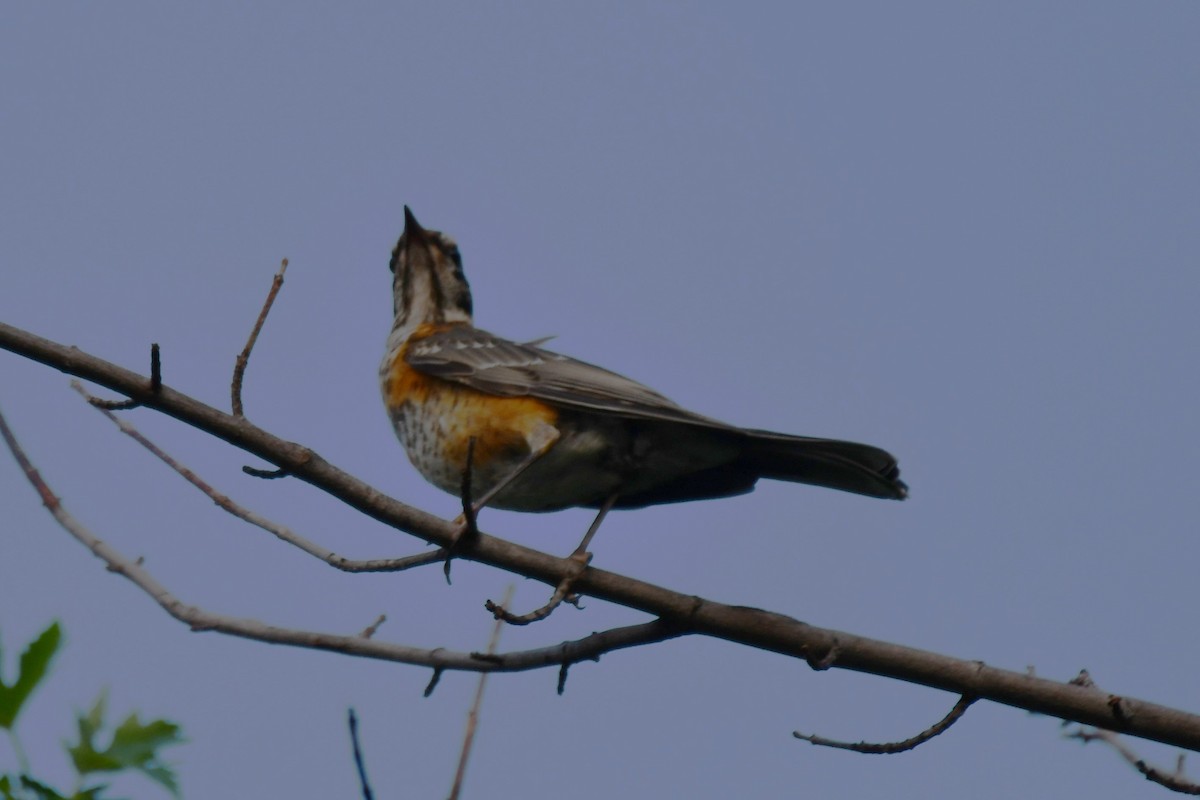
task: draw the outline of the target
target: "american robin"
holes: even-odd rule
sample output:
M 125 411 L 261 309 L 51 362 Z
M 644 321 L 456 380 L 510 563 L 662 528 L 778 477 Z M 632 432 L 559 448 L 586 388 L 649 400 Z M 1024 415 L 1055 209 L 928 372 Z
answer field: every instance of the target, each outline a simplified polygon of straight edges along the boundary
M 472 300 L 457 243 L 444 233 L 422 228 L 406 205 L 404 230 L 392 254 L 395 317 L 380 372 L 383 398 L 396 431 L 415 467 L 431 484 L 459 496 L 467 470 L 481 505 L 539 513 L 577 506 L 600 509 L 593 529 L 609 508 L 636 508 L 656 504 L 731 496 L 751 491 L 759 477 L 798 482 L 881 498 L 904 499 L 907 493 L 894 457 L 879 448 L 851 442 L 797 436 L 736 427 L 687 410 L 649 388 L 610 371 L 547 350 L 534 343 L 515 343 L 472 326 Z

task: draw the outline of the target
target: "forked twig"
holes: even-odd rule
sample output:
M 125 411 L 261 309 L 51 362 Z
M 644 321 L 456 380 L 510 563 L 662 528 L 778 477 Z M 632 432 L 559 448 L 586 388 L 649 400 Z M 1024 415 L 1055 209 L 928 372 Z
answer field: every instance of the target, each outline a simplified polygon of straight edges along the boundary
M 162 386 L 160 348 L 158 343 L 151 343 L 151 371 L 149 389 L 152 394 L 158 394 Z M 141 406 L 143 402 L 131 398 L 126 400 L 106 400 L 94 397 L 89 397 L 89 403 L 100 409 L 112 411 L 123 410 L 130 410 Z
M 357 560 L 348 559 L 301 536 L 285 526 L 264 517 L 238 504 L 226 495 L 219 492 L 190 469 L 165 452 L 128 422 L 97 403 L 78 380 L 72 380 L 70 385 L 123 432 L 137 442 L 207 496 L 218 506 L 230 514 L 272 534 L 281 540 L 309 554 L 342 571 L 352 573 L 375 572 L 396 572 L 440 561 L 445 556 L 442 549 L 400 558 Z
M 1184 777 L 1185 755 L 1180 753 L 1173 773 L 1149 764 L 1137 754 L 1134 750 L 1124 743 L 1118 734 L 1101 729 L 1087 729 L 1081 728 L 1063 735 L 1067 738 L 1079 740 L 1086 743 L 1097 740 L 1104 742 L 1113 748 L 1131 765 L 1148 780 L 1175 792 L 1188 795 L 1200 795 L 1200 784 Z
M 1184 775 L 1185 757 L 1182 752 L 1178 756 L 1175 769 L 1173 773 L 1149 764 L 1143 759 L 1114 732 L 1096 728 L 1081 728 L 1064 734 L 1065 738 L 1081 740 L 1085 744 L 1096 740 L 1104 742 L 1115 750 L 1133 767 L 1148 780 L 1175 792 L 1190 795 L 1200 795 L 1200 784 L 1189 779 Z M 1069 683 L 1103 693 L 1086 669 L 1082 669 Z M 1122 704 L 1122 699 L 1119 695 L 1107 694 L 1106 702 L 1116 719 L 1126 719 Z
M 280 268 L 273 278 L 273 282 L 245 346 L 236 359 L 231 385 L 232 412 L 235 417 L 244 417 L 241 394 L 244 375 L 250 355 L 276 297 L 284 281 L 284 276 L 288 263 L 288 259 L 284 258 L 281 263 Z
M 979 698 L 963 695 L 944 718 L 930 727 L 914 736 L 902 741 L 885 743 L 873 743 L 863 742 L 853 743 L 829 739 L 816 735 L 803 734 L 798 731 L 793 732 L 794 737 L 808 741 L 814 745 L 868 754 L 894 754 L 911 750 L 946 731 L 964 715 L 968 707 Z
M 442 648 L 426 649 L 391 643 L 383 643 L 361 635 L 342 635 L 277 627 L 254 620 L 217 614 L 183 603 L 146 571 L 141 559 L 131 560 L 99 538 L 68 513 L 16 440 L 4 417 L 0 413 L 0 434 L 20 467 L 50 513 L 63 529 L 104 562 L 110 571 L 127 579 L 147 594 L 172 617 L 190 626 L 193 631 L 216 631 L 248 639 L 436 668 L 477 672 L 514 672 L 597 659 L 604 653 L 675 638 L 690 632 L 664 620 L 610 629 L 548 647 L 491 655 L 450 651 Z

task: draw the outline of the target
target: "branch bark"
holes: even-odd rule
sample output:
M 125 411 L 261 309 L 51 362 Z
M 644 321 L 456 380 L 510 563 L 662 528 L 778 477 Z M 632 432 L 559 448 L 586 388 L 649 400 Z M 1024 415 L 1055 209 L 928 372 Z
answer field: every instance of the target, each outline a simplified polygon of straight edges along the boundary
M 902 680 L 1200 752 L 1200 716 L 1163 706 L 913 648 L 813 626 L 781 614 L 752 608 L 727 605 L 684 594 L 590 566 L 575 579 L 574 588 L 581 593 L 651 614 L 675 632 L 701 634 L 806 660 L 814 669 L 841 668 Z M 453 544 L 457 526 L 395 500 L 327 462 L 311 449 L 279 438 L 243 419 L 223 413 L 164 385 L 155 393 L 148 378 L 84 352 L 0 323 L 0 348 L 104 386 L 262 458 L 380 522 L 445 548 Z M 572 573 L 575 563 L 482 533 L 460 544 L 455 557 L 478 561 L 555 587 Z M 378 642 L 359 638 L 347 652 L 376 657 Z M 547 659 L 547 665 L 563 663 L 561 659 Z

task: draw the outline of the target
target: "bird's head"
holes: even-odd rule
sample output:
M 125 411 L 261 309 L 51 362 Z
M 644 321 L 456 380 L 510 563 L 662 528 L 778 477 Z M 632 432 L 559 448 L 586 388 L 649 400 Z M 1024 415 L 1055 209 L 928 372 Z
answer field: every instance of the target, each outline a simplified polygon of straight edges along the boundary
M 469 286 L 463 272 L 461 256 L 454 240 L 441 232 L 422 228 L 409 208 L 405 205 L 405 227 L 392 253 L 390 268 L 393 273 L 395 329 L 411 330 L 419 325 L 429 323 L 437 324 L 463 322 L 470 323 L 472 318 L 472 300 Z

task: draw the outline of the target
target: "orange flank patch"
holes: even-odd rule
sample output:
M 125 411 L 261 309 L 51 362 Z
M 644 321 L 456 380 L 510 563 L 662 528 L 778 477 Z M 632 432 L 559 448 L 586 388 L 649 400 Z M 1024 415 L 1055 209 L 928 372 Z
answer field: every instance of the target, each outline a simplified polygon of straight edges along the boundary
M 498 458 L 501 463 L 521 460 L 529 451 L 529 440 L 540 427 L 556 425 L 558 413 L 547 403 L 531 397 L 504 397 L 488 394 L 454 382 L 426 375 L 410 367 L 405 357 L 409 343 L 396 352 L 388 373 L 385 394 L 388 407 L 394 414 L 404 408 L 403 414 L 410 427 L 405 444 L 415 462 L 427 458 L 443 462 L 456 472 L 465 468 L 468 442 L 475 437 L 473 461 L 476 468 L 483 468 Z M 416 341 L 444 326 L 424 325 L 416 330 L 408 342 Z

